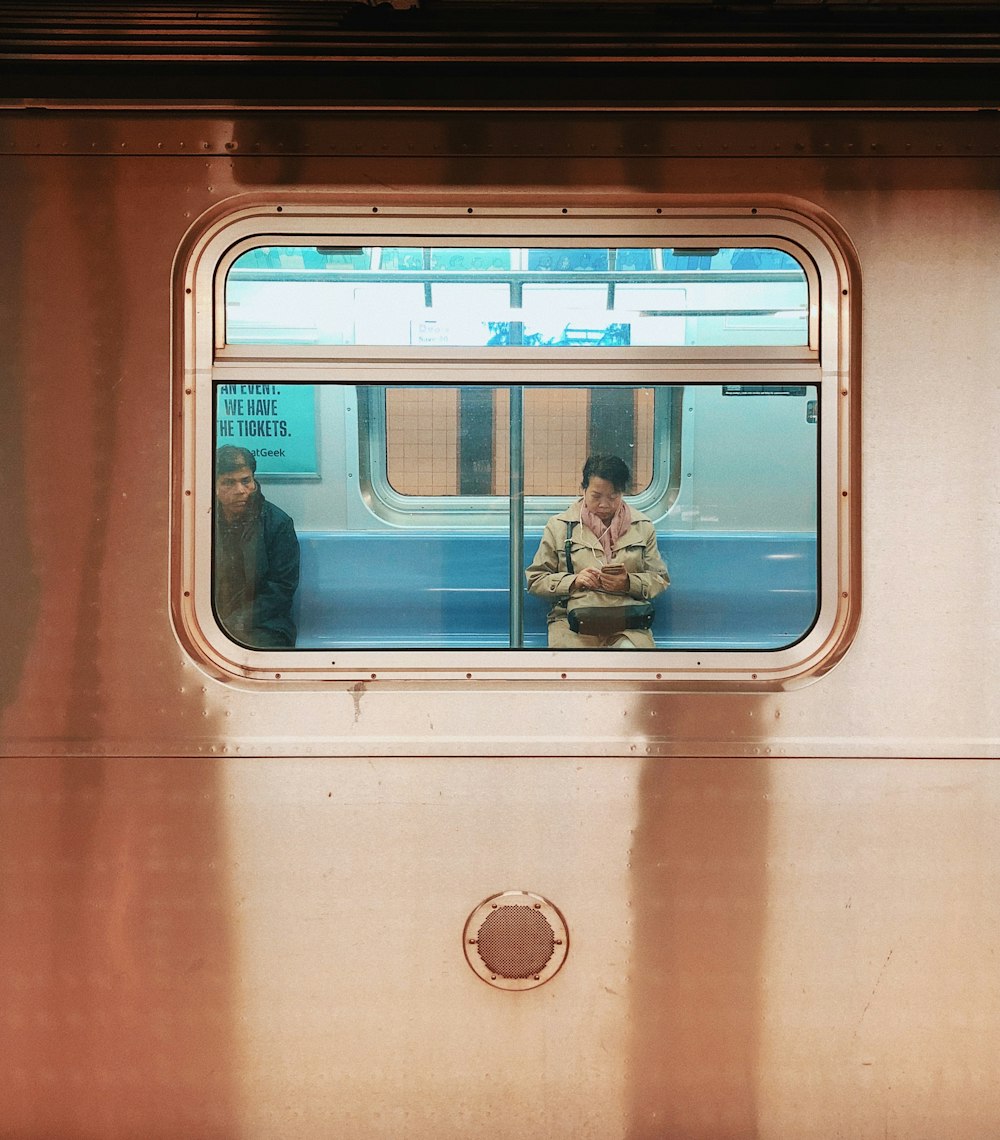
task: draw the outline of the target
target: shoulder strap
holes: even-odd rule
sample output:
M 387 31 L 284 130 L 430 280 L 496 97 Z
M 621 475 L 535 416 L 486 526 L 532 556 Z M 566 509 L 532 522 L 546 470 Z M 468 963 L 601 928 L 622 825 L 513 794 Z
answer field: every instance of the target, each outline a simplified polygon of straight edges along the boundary
M 566 536 L 564 544 L 564 549 L 567 573 L 571 574 L 575 573 L 573 565 L 571 553 L 572 537 L 572 530 L 573 524 L 571 520 L 567 520 Z

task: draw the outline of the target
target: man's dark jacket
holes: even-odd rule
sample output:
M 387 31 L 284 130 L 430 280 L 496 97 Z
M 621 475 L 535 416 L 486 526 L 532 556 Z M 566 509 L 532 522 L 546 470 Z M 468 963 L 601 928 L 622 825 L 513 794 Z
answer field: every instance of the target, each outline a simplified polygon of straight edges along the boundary
M 294 646 L 297 631 L 291 617 L 292 600 L 299 581 L 299 546 L 292 519 L 283 510 L 266 501 L 259 487 L 247 506 L 246 517 L 233 524 L 226 523 L 221 509 L 216 505 L 215 592 L 216 612 L 221 624 L 235 640 L 252 647 Z

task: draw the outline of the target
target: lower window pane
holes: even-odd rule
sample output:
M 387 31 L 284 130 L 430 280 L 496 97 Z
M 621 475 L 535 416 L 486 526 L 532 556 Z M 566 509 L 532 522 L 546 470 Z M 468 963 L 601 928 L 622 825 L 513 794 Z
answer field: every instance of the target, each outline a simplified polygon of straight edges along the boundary
M 259 649 L 570 649 L 775 650 L 792 644 L 809 632 L 818 607 L 818 388 L 814 385 L 689 385 L 536 387 L 523 389 L 523 446 L 511 448 L 511 390 L 502 386 L 223 385 L 217 389 L 213 595 L 218 623 L 235 642 Z M 523 457 L 524 531 L 510 541 L 510 455 Z M 511 618 L 511 558 L 516 562 L 518 621 Z M 355 439 L 363 462 L 351 458 Z

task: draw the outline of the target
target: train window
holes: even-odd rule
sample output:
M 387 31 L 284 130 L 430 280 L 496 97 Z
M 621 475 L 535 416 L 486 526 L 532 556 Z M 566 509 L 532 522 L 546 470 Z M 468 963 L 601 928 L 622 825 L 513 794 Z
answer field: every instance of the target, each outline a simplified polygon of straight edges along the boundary
M 402 495 L 423 496 L 509 495 L 509 392 L 502 387 L 423 388 L 415 387 L 378 390 L 370 401 L 370 416 L 361 420 L 360 448 L 384 439 L 384 470 L 388 488 Z M 579 456 L 595 453 L 621 454 L 630 461 L 633 494 L 646 493 L 652 481 L 652 462 L 657 437 L 668 445 L 671 391 L 656 400 L 656 388 L 548 388 L 527 390 L 523 397 L 524 494 L 531 495 L 567 495 L 577 488 L 581 476 Z M 382 414 L 385 433 L 374 428 Z M 377 485 L 371 487 L 374 496 L 381 492 Z
M 511 440 L 511 390 L 505 387 L 390 389 L 402 437 L 427 438 L 414 449 L 412 477 L 425 497 L 409 507 L 408 526 L 374 528 L 366 511 L 341 511 L 342 487 L 311 484 L 308 494 L 280 480 L 282 446 L 256 448 L 255 476 L 265 500 L 293 513 L 299 532 L 303 576 L 288 615 L 297 628 L 297 649 L 511 648 L 508 570 L 514 550 L 526 571 L 539 564 L 547 518 L 561 515 L 579 498 L 583 459 L 596 452 L 577 431 L 595 397 L 611 432 L 619 415 L 630 421 L 636 400 L 683 408 L 692 427 L 685 453 L 695 478 L 684 479 L 673 503 L 658 501 L 652 492 L 649 467 L 622 489 L 635 517 L 677 517 L 656 542 L 673 575 L 685 581 L 685 604 L 665 596 L 654 618 L 652 637 L 659 648 L 719 647 L 776 650 L 800 639 L 814 623 L 817 605 L 817 424 L 806 415 L 816 387 L 705 385 L 614 391 L 628 403 L 604 401 L 609 389 L 550 388 L 528 392 L 546 420 L 534 433 L 546 439 L 549 465 L 523 470 L 524 512 L 515 536 L 508 525 L 498 525 L 485 503 L 471 502 L 463 527 L 436 520 L 431 497 L 458 493 L 462 463 L 456 460 L 462 393 L 475 393 L 480 417 L 497 425 L 483 452 L 492 457 L 496 439 Z M 550 598 L 528 592 L 523 599 L 520 647 L 545 648 Z M 360 386 L 328 385 L 319 388 L 320 417 L 328 420 L 327 403 L 343 410 L 385 393 Z M 226 527 L 218 528 L 216 556 L 217 611 L 224 625 L 228 614 L 232 590 Z M 509 460 L 479 490 L 503 499 L 505 516 L 509 511 Z M 242 404 L 280 409 L 285 391 L 261 399 L 246 384 Z M 250 644 L 269 633 L 241 626 L 230 631 Z M 290 421 L 287 438 L 298 438 L 301 424 Z M 556 568 L 565 571 L 565 553 L 557 551 Z M 242 561 L 234 576 L 240 583 L 246 568 Z M 233 437 L 218 435 L 220 447 Z
M 670 249 L 666 248 L 363 247 L 257 246 L 235 258 L 226 278 L 227 343 L 492 347 L 619 347 L 627 345 L 807 344 L 808 282 L 804 267 L 789 253 L 775 248 Z
M 187 638 L 200 654 L 241 677 L 334 679 L 645 678 L 650 684 L 785 685 L 828 669 L 850 641 L 856 569 L 852 540 L 852 382 L 848 261 L 824 224 L 786 211 L 598 213 L 586 224 L 550 213 L 519 238 L 517 217 L 472 220 L 451 209 L 374 219 L 349 211 L 282 207 L 281 230 L 258 207 L 211 222 L 184 263 L 182 445 L 185 492 L 178 613 Z

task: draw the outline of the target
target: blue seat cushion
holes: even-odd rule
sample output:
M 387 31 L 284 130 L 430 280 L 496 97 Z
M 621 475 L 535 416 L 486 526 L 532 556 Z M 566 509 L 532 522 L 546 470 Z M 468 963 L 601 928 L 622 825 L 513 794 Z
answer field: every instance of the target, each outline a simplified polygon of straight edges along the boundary
M 496 648 L 509 646 L 509 544 L 505 533 L 433 530 L 364 533 L 301 533 L 301 580 L 294 604 L 299 648 Z M 818 597 L 815 538 L 801 534 L 676 533 L 660 536 L 659 545 L 670 569 L 671 587 L 657 599 L 653 634 L 658 647 L 686 649 L 774 649 L 789 645 L 806 634 L 815 617 Z M 524 592 L 524 647 L 546 647 L 546 602 Z M 541 536 L 540 530 L 525 533 L 525 566 L 532 560 Z M 344 574 L 349 563 L 359 571 Z

